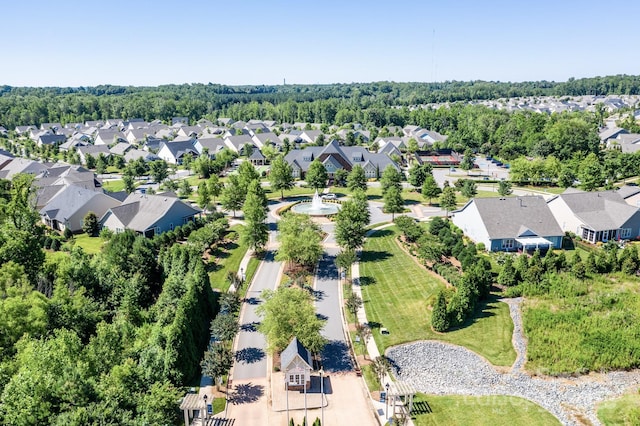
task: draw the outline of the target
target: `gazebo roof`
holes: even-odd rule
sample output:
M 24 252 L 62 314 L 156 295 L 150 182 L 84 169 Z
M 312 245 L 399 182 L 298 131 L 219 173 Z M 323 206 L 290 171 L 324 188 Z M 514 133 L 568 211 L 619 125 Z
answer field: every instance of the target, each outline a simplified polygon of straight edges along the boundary
M 397 396 L 401 397 L 408 396 L 413 396 L 417 392 L 415 388 L 407 383 L 402 381 L 399 381 L 390 383 L 389 394 L 392 396 Z
M 204 408 L 204 401 L 202 396 L 198 394 L 194 393 L 187 393 L 183 399 L 180 405 L 180 410 L 199 410 Z

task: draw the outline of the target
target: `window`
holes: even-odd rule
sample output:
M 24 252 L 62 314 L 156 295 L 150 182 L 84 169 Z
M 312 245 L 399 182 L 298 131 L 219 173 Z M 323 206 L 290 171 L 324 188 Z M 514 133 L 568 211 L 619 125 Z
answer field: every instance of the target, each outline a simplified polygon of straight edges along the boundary
M 502 240 L 502 248 L 505 249 L 513 249 L 515 241 L 513 240 L 515 239 L 506 239 Z
M 631 237 L 631 233 L 632 229 L 630 228 L 622 228 L 621 231 L 621 238 L 629 238 Z
M 170 227 L 169 225 L 170 230 L 174 230 L 174 227 L 173 223 L 170 223 Z
M 303 385 L 304 383 L 304 375 L 302 374 L 291 374 L 289 375 L 289 379 L 288 381 L 290 385 Z

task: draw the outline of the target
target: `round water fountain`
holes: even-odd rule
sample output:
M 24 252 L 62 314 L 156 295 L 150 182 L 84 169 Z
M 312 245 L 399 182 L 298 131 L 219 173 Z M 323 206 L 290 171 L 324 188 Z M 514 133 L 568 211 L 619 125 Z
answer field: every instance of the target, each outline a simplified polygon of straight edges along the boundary
M 316 190 L 311 202 L 309 203 L 299 203 L 293 206 L 292 209 L 295 213 L 306 214 L 312 216 L 328 216 L 333 215 L 337 213 L 340 207 L 340 205 L 336 203 L 324 203 Z

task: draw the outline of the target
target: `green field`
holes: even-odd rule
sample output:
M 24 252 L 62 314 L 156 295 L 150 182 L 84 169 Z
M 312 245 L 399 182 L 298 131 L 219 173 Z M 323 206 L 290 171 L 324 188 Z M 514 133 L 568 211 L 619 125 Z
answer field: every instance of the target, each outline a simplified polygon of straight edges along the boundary
M 622 396 L 622 397 L 604 402 L 599 405 L 597 413 L 598 417 L 603 424 L 607 426 L 621 425 L 636 425 L 640 424 L 640 394 L 636 393 Z
M 400 249 L 395 241 L 396 233 L 392 230 L 387 229 L 377 232 L 367 240 L 360 265 L 360 270 L 364 304 L 368 320 L 374 327 L 373 336 L 381 353 L 388 347 L 417 340 L 434 339 L 463 346 L 479 354 L 495 365 L 504 366 L 513 365 L 516 355 L 511 343 L 513 326 L 507 305 L 494 299 L 479 304 L 478 311 L 462 328 L 445 333 L 435 333 L 431 328 L 429 307 L 444 284 L 418 264 Z M 389 330 L 389 334 L 381 335 L 378 328 L 383 326 Z
M 418 394 L 414 400 L 414 425 L 419 426 L 437 425 L 484 426 L 504 425 L 515 426 L 527 426 L 536 425 L 540 426 L 561 425 L 555 417 L 538 405 L 525 399 L 508 396 L 484 396 L 480 397 L 468 396 L 441 396 Z
M 546 374 L 584 373 L 592 371 L 636 368 L 640 366 L 640 332 L 637 325 L 640 320 L 640 279 L 619 273 L 580 280 L 566 273 L 546 279 L 547 294 L 527 298 L 523 307 L 523 316 L 525 331 L 529 341 L 527 371 Z
M 238 272 L 241 261 L 247 250 L 246 246 L 240 245 L 239 240 L 239 236 L 232 241 L 223 246 L 219 246 L 213 253 L 209 261 L 209 266 L 210 270 L 209 275 L 212 287 L 218 289 L 222 292 L 227 292 L 230 285 L 226 278 L 229 271 Z M 231 228 L 232 231 L 239 232 L 243 225 L 236 225 Z

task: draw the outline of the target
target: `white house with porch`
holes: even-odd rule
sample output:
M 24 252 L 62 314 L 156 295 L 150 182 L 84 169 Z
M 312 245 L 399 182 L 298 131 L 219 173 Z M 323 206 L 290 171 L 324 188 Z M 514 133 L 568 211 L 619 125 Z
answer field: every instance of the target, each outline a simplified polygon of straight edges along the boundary
M 457 226 L 472 240 L 477 243 L 482 242 L 488 251 L 532 251 L 536 249 L 562 248 L 563 233 L 543 198 L 539 196 L 526 196 L 524 197 L 496 198 L 478 198 L 471 200 L 463 207 L 452 214 L 452 221 Z
M 623 197 L 616 191 L 585 192 L 573 190 L 550 199 L 547 203 L 552 213 L 563 231 L 571 232 L 591 243 L 604 242 L 611 240 L 637 239 L 640 234 L 640 209 L 626 203 Z

